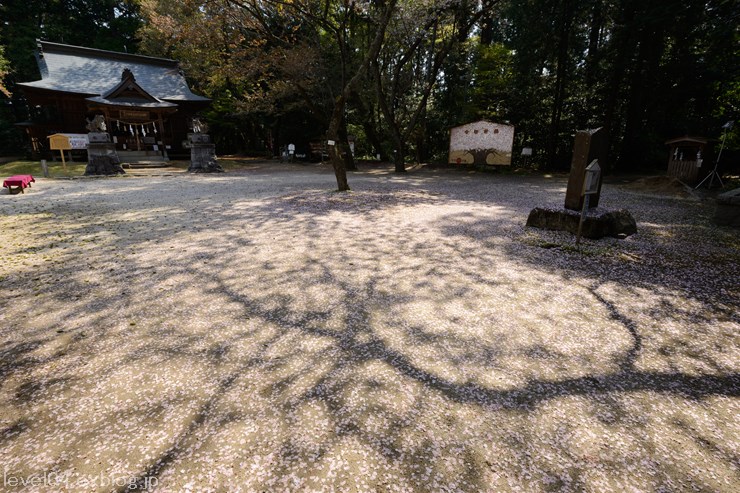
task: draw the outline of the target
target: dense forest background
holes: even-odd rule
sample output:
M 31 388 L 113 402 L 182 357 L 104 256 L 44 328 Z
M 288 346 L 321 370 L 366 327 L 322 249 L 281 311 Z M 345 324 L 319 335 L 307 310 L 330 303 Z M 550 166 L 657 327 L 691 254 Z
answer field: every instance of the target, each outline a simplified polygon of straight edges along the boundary
M 179 59 L 194 91 L 214 99 L 206 116 L 220 153 L 273 153 L 290 141 L 303 149 L 310 141 L 356 137 L 356 155 L 395 160 L 399 172 L 407 162 L 445 160 L 450 127 L 482 118 L 516 125 L 515 163 L 521 164 L 520 149 L 525 146 L 535 149 L 529 164 L 545 169 L 563 169 L 569 167 L 574 130 L 604 126 L 611 145 L 611 169 L 627 173 L 666 165 L 665 139 L 687 134 L 719 139 L 725 122 L 739 118 L 740 102 L 740 11 L 736 0 L 475 0 L 109 0 L 0 0 L 0 153 L 23 151 L 22 135 L 13 124 L 29 118 L 21 93 L 14 84 L 40 78 L 33 54 L 38 38 L 55 42 Z M 728 148 L 740 148 L 740 133 L 737 126 L 728 134 Z

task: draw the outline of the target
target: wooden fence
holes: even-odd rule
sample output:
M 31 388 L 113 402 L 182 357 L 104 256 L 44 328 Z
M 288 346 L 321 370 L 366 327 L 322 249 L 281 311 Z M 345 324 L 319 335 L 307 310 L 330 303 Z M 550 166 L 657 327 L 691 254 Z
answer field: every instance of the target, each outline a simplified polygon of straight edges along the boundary
M 699 173 L 701 168 L 697 166 L 697 161 L 693 160 L 670 160 L 668 166 L 668 176 L 673 177 L 687 184 L 694 184 L 698 181 Z

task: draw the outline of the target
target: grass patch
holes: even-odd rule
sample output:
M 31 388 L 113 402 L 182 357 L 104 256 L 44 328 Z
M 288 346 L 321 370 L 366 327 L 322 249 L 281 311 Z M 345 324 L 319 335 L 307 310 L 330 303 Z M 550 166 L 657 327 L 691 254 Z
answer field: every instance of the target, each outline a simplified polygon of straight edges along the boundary
M 231 170 L 248 169 L 252 167 L 257 163 L 268 161 L 270 159 L 258 158 L 252 158 L 246 157 L 242 158 L 224 157 L 218 157 L 218 163 L 223 169 L 227 171 Z M 186 169 L 190 162 L 186 161 Z M 300 162 L 296 162 L 293 164 L 300 164 Z
M 43 174 L 40 161 L 20 160 L 15 160 L 0 165 L 0 177 L 6 177 L 21 174 L 31 174 L 36 178 L 43 177 Z M 83 176 L 86 168 L 87 163 L 78 161 L 66 163 L 66 171 L 60 161 L 55 161 L 47 160 L 47 164 L 50 178 L 58 178 Z M 218 162 L 226 171 L 232 170 L 247 169 L 253 166 L 255 160 L 245 159 L 219 159 Z M 166 164 L 171 167 L 187 170 L 190 164 L 189 160 L 173 160 Z
M 43 174 L 40 161 L 16 160 L 4 164 L 0 164 L 0 175 L 7 177 L 20 174 L 30 174 L 36 177 L 43 177 Z M 66 171 L 61 162 L 47 161 L 48 168 L 50 177 L 70 177 L 83 175 L 87 164 L 86 162 L 66 162 Z

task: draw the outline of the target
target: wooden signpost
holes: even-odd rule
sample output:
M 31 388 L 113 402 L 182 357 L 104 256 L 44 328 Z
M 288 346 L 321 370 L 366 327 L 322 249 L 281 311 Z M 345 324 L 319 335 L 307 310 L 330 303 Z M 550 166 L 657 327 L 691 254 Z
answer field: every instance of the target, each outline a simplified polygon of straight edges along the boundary
M 600 191 L 600 187 L 601 167 L 599 166 L 598 159 L 594 159 L 585 169 L 585 174 L 583 178 L 583 186 L 581 194 L 583 198 L 583 204 L 577 232 L 576 245 L 580 245 L 581 234 L 586 212 L 589 208 L 589 201 L 591 196 L 597 196 Z
M 87 149 L 88 145 L 88 138 L 87 134 L 68 134 L 58 133 L 49 136 L 49 146 L 51 150 L 60 150 L 63 167 L 66 173 L 66 165 L 64 153 L 65 150 L 82 149 Z M 70 152 L 70 161 L 72 156 Z

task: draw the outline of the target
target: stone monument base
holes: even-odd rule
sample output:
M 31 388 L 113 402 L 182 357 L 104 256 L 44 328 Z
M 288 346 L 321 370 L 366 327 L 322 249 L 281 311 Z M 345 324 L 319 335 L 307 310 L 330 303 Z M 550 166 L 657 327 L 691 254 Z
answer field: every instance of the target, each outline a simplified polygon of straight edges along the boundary
M 624 238 L 637 232 L 636 222 L 628 210 L 615 211 L 597 208 L 587 211 L 582 228 L 582 236 L 591 239 L 598 239 L 608 236 L 618 238 Z M 551 230 L 567 231 L 573 234 L 577 234 L 581 212 L 567 209 L 556 209 L 536 208 L 531 211 L 525 226 Z
M 716 199 L 716 207 L 713 222 L 718 225 L 740 228 L 740 188 L 739 188 L 720 194 Z
M 115 144 L 110 142 L 95 142 L 91 139 L 88 145 L 88 163 L 85 171 L 85 175 L 107 175 L 126 174 L 120 163 L 120 160 L 115 149 Z
M 213 144 L 191 143 L 191 162 L 187 172 L 202 173 L 224 172 L 224 170 L 218 163 L 215 151 L 215 145 Z

